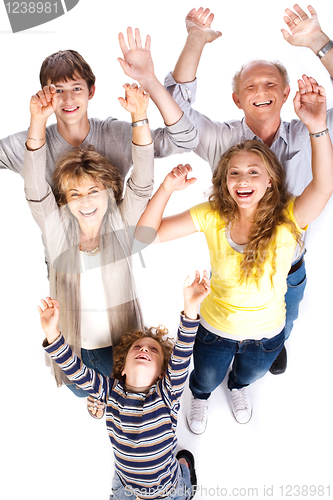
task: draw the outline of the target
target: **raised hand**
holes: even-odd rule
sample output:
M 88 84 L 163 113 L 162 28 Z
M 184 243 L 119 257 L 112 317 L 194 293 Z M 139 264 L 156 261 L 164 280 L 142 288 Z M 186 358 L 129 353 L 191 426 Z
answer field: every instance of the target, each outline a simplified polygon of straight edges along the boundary
M 147 35 L 144 48 L 142 45 L 141 37 L 139 29 L 135 28 L 135 38 L 132 29 L 130 26 L 127 30 L 128 47 L 127 45 L 123 33 L 119 33 L 118 37 L 120 46 L 124 59 L 118 57 L 118 60 L 125 74 L 137 81 L 142 85 L 144 80 L 150 77 L 154 77 L 154 68 L 150 50 L 151 43 L 151 39 L 149 35 Z
M 303 74 L 302 79 L 298 80 L 298 85 L 299 89 L 296 93 L 294 100 L 294 105 L 295 111 L 298 116 L 307 127 L 310 133 L 316 133 L 326 129 L 326 114 L 327 112 L 325 91 L 323 87 L 319 86 L 315 79 Z
M 149 100 L 149 94 L 144 92 L 143 88 L 139 87 L 135 84 L 130 85 L 125 83 L 124 87 L 125 91 L 125 99 L 119 96 L 118 100 L 124 109 L 128 111 L 133 114 L 140 115 L 145 115 L 148 106 Z
M 314 44 L 317 38 L 322 37 L 323 33 L 321 29 L 315 9 L 310 4 L 308 7 L 311 17 L 310 17 L 302 10 L 298 4 L 294 4 L 294 8 L 295 12 L 288 8 L 285 11 L 286 15 L 284 20 L 290 31 L 289 33 L 286 29 L 281 29 L 284 39 L 292 45 L 297 46 L 303 46 L 311 48 L 312 44 Z M 320 46 L 318 50 L 322 47 L 322 42 L 320 42 Z
M 43 329 L 46 334 L 48 342 L 51 344 L 59 337 L 60 333 L 58 326 L 60 314 L 59 305 L 57 301 L 48 297 L 44 300 L 43 298 L 41 301 L 42 307 L 38 306 L 38 310 L 40 315 L 41 324 Z
M 32 119 L 41 120 L 46 122 L 49 117 L 55 110 L 58 96 L 56 92 L 56 87 L 51 84 L 50 86 L 46 86 L 41 90 L 31 97 L 30 104 L 30 111 Z
M 180 164 L 177 167 L 173 168 L 171 172 L 166 176 L 162 184 L 163 189 L 168 192 L 172 192 L 182 190 L 186 188 L 190 185 L 196 182 L 196 178 L 187 179 L 188 173 L 192 171 L 192 167 L 188 164 L 184 165 Z
M 184 312 L 187 317 L 194 319 L 196 319 L 197 315 L 197 309 L 199 305 L 210 292 L 210 285 L 207 271 L 203 271 L 203 275 L 201 281 L 199 271 L 196 271 L 194 280 L 191 284 L 190 276 L 185 280 L 183 292 L 184 298 Z
M 201 7 L 198 9 L 193 8 L 188 14 L 185 19 L 186 26 L 188 33 L 190 33 L 203 38 L 205 43 L 210 43 L 216 39 L 222 36 L 222 34 L 220 31 L 216 31 L 211 28 L 212 23 L 214 18 L 214 14 L 209 12 L 211 11 L 208 8 L 204 9 Z

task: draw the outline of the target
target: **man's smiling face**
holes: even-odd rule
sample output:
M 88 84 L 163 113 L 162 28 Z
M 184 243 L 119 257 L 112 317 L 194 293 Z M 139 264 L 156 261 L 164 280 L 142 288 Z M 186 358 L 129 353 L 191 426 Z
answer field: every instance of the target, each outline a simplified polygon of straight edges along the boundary
M 282 76 L 278 69 L 271 63 L 264 61 L 255 61 L 248 64 L 243 70 L 240 75 L 237 93 L 233 93 L 233 99 L 236 105 L 244 111 L 246 122 L 250 127 L 253 120 L 257 123 L 262 121 L 264 122 L 274 118 L 279 120 L 282 106 L 288 97 L 290 89 L 289 85 L 285 86 Z

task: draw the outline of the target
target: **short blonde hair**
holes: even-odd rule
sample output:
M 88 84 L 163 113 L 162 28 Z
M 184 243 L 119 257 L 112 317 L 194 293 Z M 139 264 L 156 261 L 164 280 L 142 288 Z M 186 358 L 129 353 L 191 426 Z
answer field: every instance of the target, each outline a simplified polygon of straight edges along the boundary
M 174 341 L 166 336 L 168 334 L 168 330 L 164 326 L 160 326 L 156 328 L 152 327 L 143 331 L 139 330 L 136 330 L 124 333 L 121 338 L 119 343 L 113 348 L 113 370 L 112 374 L 113 378 L 120 380 L 125 382 L 125 376 L 121 374 L 125 366 L 127 355 L 133 343 L 139 339 L 148 337 L 153 339 L 159 343 L 162 349 L 163 357 L 164 359 L 162 367 L 162 371 L 165 372 L 174 346 Z
M 116 203 L 122 199 L 123 187 L 123 181 L 117 168 L 110 163 L 105 157 L 96 152 L 92 145 L 86 149 L 75 149 L 65 155 L 57 161 L 53 177 L 54 186 L 53 190 L 58 205 L 61 206 L 67 204 L 66 193 L 68 186 L 72 183 L 76 183 L 81 179 L 93 178 L 95 181 L 99 182 L 107 189 L 112 189 Z
M 270 64 L 271 64 L 276 67 L 280 74 L 282 78 L 284 88 L 286 88 L 290 81 L 289 76 L 286 69 L 284 65 L 283 65 L 278 61 L 261 61 Z M 247 68 L 250 64 L 254 62 L 258 62 L 260 60 L 253 60 L 244 64 L 240 69 L 234 76 L 232 80 L 232 89 L 234 93 L 238 95 L 239 91 L 239 83 L 241 75 L 245 68 Z

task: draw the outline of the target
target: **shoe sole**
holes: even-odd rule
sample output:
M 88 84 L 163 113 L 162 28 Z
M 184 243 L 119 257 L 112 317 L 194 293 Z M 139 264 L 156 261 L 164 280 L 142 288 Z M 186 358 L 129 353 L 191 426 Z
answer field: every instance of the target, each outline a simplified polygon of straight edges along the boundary
M 183 458 L 187 461 L 186 462 L 190 464 L 188 467 L 189 469 L 192 488 L 193 488 L 197 486 L 197 479 L 195 467 L 195 462 L 193 454 L 188 450 L 181 450 L 176 454 L 176 458 L 179 462 L 179 459 Z M 195 495 L 196 493 L 196 488 L 194 488 L 194 492 L 193 489 L 192 489 L 192 493 L 190 497 L 191 500 Z

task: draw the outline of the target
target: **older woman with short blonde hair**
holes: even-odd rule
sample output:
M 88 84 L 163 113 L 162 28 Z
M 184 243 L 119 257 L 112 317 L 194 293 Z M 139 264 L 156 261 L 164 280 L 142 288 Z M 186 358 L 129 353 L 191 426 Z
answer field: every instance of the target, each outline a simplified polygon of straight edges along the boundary
M 131 256 L 134 228 L 151 195 L 153 187 L 153 147 L 146 113 L 149 96 L 135 85 L 126 85 L 126 99 L 120 99 L 122 105 L 131 113 L 133 125 L 133 168 L 123 196 L 123 182 L 116 167 L 111 165 L 105 158 L 92 149 L 84 150 L 77 149 L 65 155 L 57 164 L 54 174 L 54 192 L 45 179 L 46 146 L 35 139 L 34 135 L 43 138 L 45 134 L 38 113 L 31 104 L 31 125 L 28 135 L 24 166 L 25 192 L 32 214 L 42 231 L 49 271 L 50 295 L 57 299 L 63 312 L 60 327 L 66 334 L 66 339 L 86 365 L 106 376 L 110 375 L 112 364 L 112 346 L 118 342 L 123 332 L 133 328 L 143 328 L 141 310 L 136 294 L 131 262 Z M 54 364 L 53 370 L 58 385 L 67 384 L 78 397 L 87 394 L 71 383 Z M 91 410 L 93 415 L 98 411 Z

